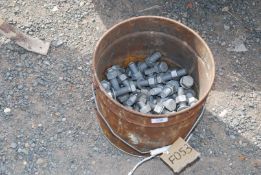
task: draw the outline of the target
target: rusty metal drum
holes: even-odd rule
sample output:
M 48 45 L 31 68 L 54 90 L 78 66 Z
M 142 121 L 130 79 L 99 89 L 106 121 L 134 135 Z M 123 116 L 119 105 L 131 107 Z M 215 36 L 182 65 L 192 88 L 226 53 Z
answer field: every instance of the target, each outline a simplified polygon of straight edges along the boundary
M 213 56 L 207 44 L 196 32 L 184 25 L 174 20 L 162 17 L 152 16 L 141 16 L 128 19 L 114 26 L 105 33 L 98 42 L 93 57 L 93 84 L 96 97 L 97 107 L 97 117 L 101 128 L 104 134 L 112 144 L 123 151 L 133 155 L 144 156 L 148 155 L 150 150 L 172 144 L 177 138 L 186 136 L 198 118 L 201 112 L 214 81 L 215 73 L 215 65 Z M 162 53 L 162 59 L 170 64 L 182 67 L 187 69 L 189 73 L 194 78 L 199 100 L 194 106 L 178 112 L 167 114 L 158 115 L 152 114 L 144 114 L 127 108 L 109 96 L 99 82 L 105 78 L 106 69 L 113 65 L 117 64 L 126 67 L 129 62 L 142 60 L 156 50 Z

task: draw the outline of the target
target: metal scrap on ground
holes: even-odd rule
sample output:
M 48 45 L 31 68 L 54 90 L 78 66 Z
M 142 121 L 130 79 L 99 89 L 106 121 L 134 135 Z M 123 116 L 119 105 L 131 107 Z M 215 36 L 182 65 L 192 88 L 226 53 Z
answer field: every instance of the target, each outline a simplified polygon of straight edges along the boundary
M 43 41 L 37 38 L 34 38 L 27 35 L 23 33 L 16 31 L 16 29 L 7 23 L 0 17 L 0 33 L 12 40 L 17 44 L 27 50 L 30 51 L 40 54 L 45 55 L 47 55 L 50 45 L 50 42 Z

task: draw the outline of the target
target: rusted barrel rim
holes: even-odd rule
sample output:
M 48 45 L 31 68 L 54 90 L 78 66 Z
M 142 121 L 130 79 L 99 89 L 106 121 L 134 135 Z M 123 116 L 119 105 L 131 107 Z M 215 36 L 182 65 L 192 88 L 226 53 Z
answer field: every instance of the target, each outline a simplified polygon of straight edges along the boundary
M 208 95 L 214 82 L 215 74 L 215 64 L 212 52 L 211 51 L 206 42 L 194 31 L 190 28 L 183 24 L 179 22 L 165 17 L 155 16 L 141 16 L 137 17 L 133 17 L 123 21 L 113 26 L 108 30 L 104 33 L 97 43 L 95 49 L 95 51 L 93 55 L 93 61 L 92 68 L 94 73 L 94 77 L 95 79 L 98 83 L 99 90 L 100 90 L 119 107 L 131 113 L 136 114 L 136 116 L 143 117 L 153 118 L 162 117 L 174 117 L 180 114 L 187 112 L 192 109 L 194 108 L 204 100 Z M 139 19 L 150 19 L 152 18 L 161 20 L 165 20 L 176 24 L 181 26 L 185 29 L 191 32 L 203 43 L 207 50 L 210 54 L 211 61 L 214 66 L 213 65 L 213 70 L 211 74 L 212 79 L 209 81 L 211 81 L 211 85 L 209 89 L 208 89 L 194 106 L 178 112 L 169 114 L 146 114 L 132 110 L 127 108 L 121 104 L 116 100 L 109 96 L 105 90 L 103 89 L 99 80 L 95 69 L 96 61 L 97 53 L 97 49 L 99 46 L 102 40 L 105 36 L 109 34 L 116 28 L 122 25 L 122 24 L 130 22 Z

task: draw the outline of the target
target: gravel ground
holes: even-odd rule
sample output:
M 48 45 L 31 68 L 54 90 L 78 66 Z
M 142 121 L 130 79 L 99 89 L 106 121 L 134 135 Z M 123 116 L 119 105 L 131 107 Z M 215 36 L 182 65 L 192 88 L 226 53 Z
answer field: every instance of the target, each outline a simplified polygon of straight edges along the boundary
M 9 23 L 30 35 L 53 42 L 48 56 L 42 56 L 28 52 L 17 46 L 11 41 L 0 36 L 0 175 L 23 174 L 56 174 L 117 175 L 125 174 L 141 159 L 123 154 L 108 143 L 101 131 L 96 120 L 93 100 L 91 90 L 91 58 L 96 42 L 107 29 L 121 20 L 134 16 L 145 15 L 157 15 L 169 17 L 180 21 L 198 32 L 208 43 L 213 52 L 217 68 L 216 81 L 208 99 L 206 111 L 203 119 L 196 129 L 189 143 L 202 154 L 200 160 L 184 170 L 180 174 L 261 174 L 261 77 L 261 46 L 261 5 L 259 0 L 246 1 L 242 0 L 198 0 L 192 1 L 130 0 L 115 1 L 111 0 L 43 0 L 36 3 L 32 0 L 0 0 L 0 16 L 4 17 Z M 163 174 L 169 175 L 174 173 L 157 158 L 148 162 L 138 169 L 135 175 L 154 175 Z

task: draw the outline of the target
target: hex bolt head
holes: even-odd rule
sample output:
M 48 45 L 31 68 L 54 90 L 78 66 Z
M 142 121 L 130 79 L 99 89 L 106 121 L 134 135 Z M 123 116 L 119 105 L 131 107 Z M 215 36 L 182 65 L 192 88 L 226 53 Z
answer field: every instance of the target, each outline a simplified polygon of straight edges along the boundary
M 129 86 L 129 84 L 128 77 L 124 74 L 120 74 L 119 73 L 118 78 L 123 85 L 125 86 Z
M 163 104 L 164 103 L 160 102 L 155 105 L 157 106 L 155 106 L 153 111 L 158 114 L 161 114 L 164 108 Z
M 155 77 L 151 77 L 149 78 L 148 79 L 148 83 L 150 87 L 151 87 L 155 86 L 157 82 L 156 81 Z
M 130 95 L 130 96 L 126 102 L 124 104 L 127 106 L 131 106 L 137 101 L 138 95 L 137 94 L 134 94 Z
M 103 80 L 100 82 L 102 86 L 105 90 L 110 90 L 111 86 L 110 82 L 107 81 L 107 80 Z
M 121 75 L 118 75 L 119 80 L 122 82 L 126 80 L 127 80 L 128 77 L 124 74 L 119 74 Z
M 194 81 L 192 77 L 190 76 L 183 76 L 180 80 L 180 84 L 184 89 L 188 89 L 192 87 L 194 83 Z
M 154 53 L 150 56 L 145 59 L 146 64 L 150 66 L 153 66 L 154 63 L 158 61 L 161 57 L 161 53 L 160 52 L 156 52 Z
M 168 68 L 168 66 L 166 62 L 160 62 L 157 66 L 157 67 L 160 73 L 161 72 L 167 72 Z
M 176 108 L 176 101 L 172 99 L 168 99 L 164 101 L 163 104 L 165 108 L 169 111 L 174 111 Z

